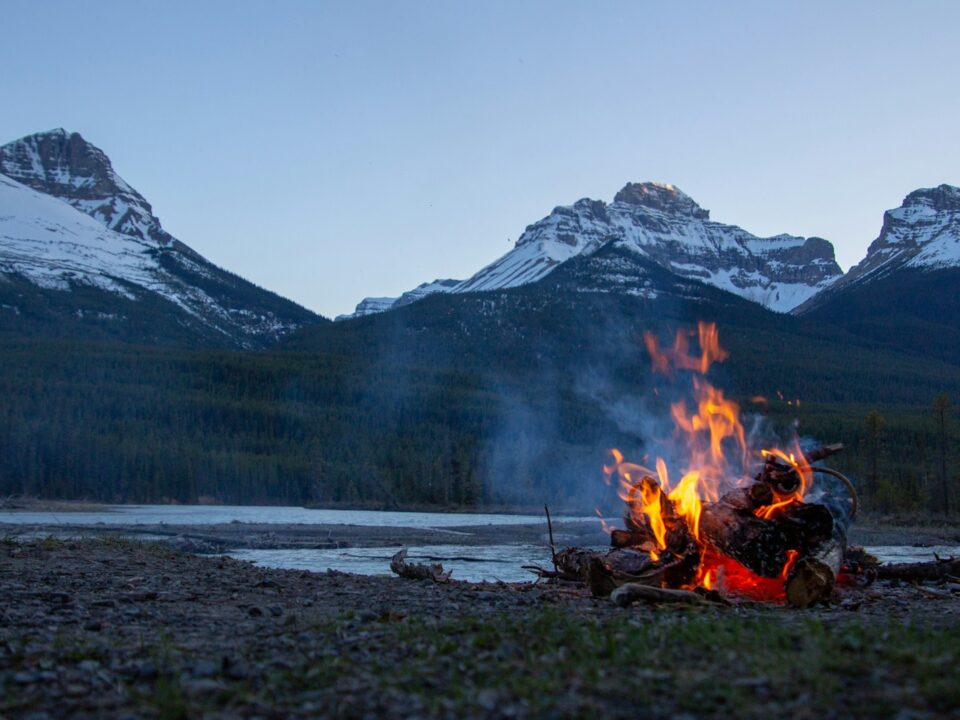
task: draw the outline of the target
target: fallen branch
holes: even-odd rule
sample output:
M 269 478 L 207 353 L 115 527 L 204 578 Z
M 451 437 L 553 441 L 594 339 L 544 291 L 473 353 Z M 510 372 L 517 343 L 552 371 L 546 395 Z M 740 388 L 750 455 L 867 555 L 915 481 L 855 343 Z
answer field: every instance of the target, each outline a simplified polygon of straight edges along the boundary
M 611 600 L 620 607 L 627 607 L 635 602 L 642 601 L 653 603 L 665 603 L 698 605 L 707 604 L 706 600 L 695 592 L 684 590 L 660 588 L 640 583 L 629 583 L 616 588 L 610 595 Z
M 938 559 L 931 562 L 882 565 L 877 569 L 877 578 L 883 580 L 898 580 L 910 582 L 917 582 L 926 580 L 933 581 L 945 580 L 950 576 L 960 575 L 960 559 L 954 558 Z
M 430 564 L 408 563 L 405 560 L 407 553 L 407 549 L 403 548 L 392 557 L 390 565 L 391 571 L 403 578 L 417 580 L 430 580 L 434 582 L 445 582 L 450 579 L 451 571 L 444 571 L 442 564 Z

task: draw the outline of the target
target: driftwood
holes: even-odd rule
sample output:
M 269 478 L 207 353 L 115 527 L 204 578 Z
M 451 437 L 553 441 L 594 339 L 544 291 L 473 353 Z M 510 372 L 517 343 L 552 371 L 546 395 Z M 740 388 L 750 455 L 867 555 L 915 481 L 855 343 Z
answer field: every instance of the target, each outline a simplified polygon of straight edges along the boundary
M 621 607 L 626 607 L 636 602 L 641 601 L 653 603 L 675 603 L 699 605 L 708 603 L 702 596 L 692 591 L 654 587 L 640 583 L 628 583 L 619 587 L 612 592 L 610 597 L 613 602 Z
M 406 562 L 407 549 L 403 548 L 392 557 L 390 565 L 391 571 L 403 578 L 418 580 L 430 580 L 434 582 L 445 582 L 450 579 L 451 571 L 444 571 L 442 564 L 423 564 Z
M 929 562 L 882 565 L 877 568 L 877 575 L 879 579 L 913 582 L 930 581 L 942 581 L 953 577 L 960 576 L 960 558 L 938 559 Z

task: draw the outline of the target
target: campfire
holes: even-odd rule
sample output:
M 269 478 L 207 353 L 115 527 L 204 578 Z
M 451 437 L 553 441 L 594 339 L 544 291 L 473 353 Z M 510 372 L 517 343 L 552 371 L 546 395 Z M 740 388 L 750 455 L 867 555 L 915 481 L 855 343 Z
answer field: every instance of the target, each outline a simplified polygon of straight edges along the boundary
M 701 322 L 696 333 L 679 331 L 670 346 L 663 346 L 651 332 L 643 337 L 655 372 L 686 388 L 686 397 L 669 405 L 674 429 L 670 455 L 682 458 L 674 468 L 661 456 L 651 464 L 631 462 L 614 448 L 603 470 L 606 483 L 616 486 L 625 506 L 624 529 L 612 528 L 602 518 L 613 549 L 603 553 L 573 548 L 554 554 L 556 576 L 581 577 L 595 594 L 628 600 L 656 595 L 655 589 L 673 593 L 672 598 L 737 597 L 760 601 L 783 602 L 802 607 L 828 599 L 845 562 L 847 526 L 858 510 L 854 486 L 839 472 L 817 464 L 841 449 L 843 445 L 829 445 L 804 452 L 796 439 L 787 447 L 756 447 L 742 424 L 740 406 L 707 380 L 709 369 L 729 356 L 720 344 L 716 324 Z M 694 337 L 700 352 L 690 350 Z

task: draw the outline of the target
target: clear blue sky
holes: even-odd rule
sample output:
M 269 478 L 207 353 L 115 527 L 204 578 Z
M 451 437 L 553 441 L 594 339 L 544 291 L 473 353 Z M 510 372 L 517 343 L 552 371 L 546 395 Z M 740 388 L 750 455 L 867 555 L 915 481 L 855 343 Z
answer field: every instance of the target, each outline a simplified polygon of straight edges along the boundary
M 609 200 L 626 181 L 658 180 L 677 184 L 721 221 L 736 223 L 757 234 L 821 235 L 833 241 L 844 269 L 859 260 L 880 228 L 883 213 L 914 188 L 960 181 L 960 2 L 485 2 L 240 1 L 142 2 L 2 0 L 0 141 L 60 126 L 79 132 L 109 153 L 119 173 L 146 196 L 169 231 L 219 264 L 328 316 L 349 310 L 364 295 L 393 295 L 435 277 L 466 277 L 507 250 L 527 224 L 583 196 Z

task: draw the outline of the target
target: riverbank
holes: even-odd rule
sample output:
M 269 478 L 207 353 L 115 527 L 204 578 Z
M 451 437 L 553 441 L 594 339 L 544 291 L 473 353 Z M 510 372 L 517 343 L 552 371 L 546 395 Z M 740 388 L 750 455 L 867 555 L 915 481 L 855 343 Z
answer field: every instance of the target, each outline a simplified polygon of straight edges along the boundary
M 960 599 L 947 592 L 929 593 L 908 586 L 843 589 L 838 605 L 806 612 L 774 607 L 621 609 L 569 587 L 534 584 L 422 583 L 391 578 L 265 569 L 231 559 L 185 555 L 160 544 L 108 540 L 3 542 L 0 553 L 0 716 L 11 718 L 116 717 L 523 717 L 600 715 L 611 718 L 645 716 L 837 717 L 942 716 L 960 707 Z
M 548 545 L 547 523 L 460 525 L 445 527 L 410 527 L 367 524 L 255 522 L 197 523 L 186 525 L 171 523 L 132 524 L 123 522 L 119 514 L 110 514 L 107 506 L 105 519 L 93 524 L 76 524 L 69 513 L 59 517 L 57 522 L 6 522 L 0 516 L 0 537 L 17 538 L 74 535 L 97 537 L 139 537 L 165 541 L 180 549 L 191 552 L 218 553 L 233 549 L 314 549 L 449 545 L 472 547 L 509 544 Z M 931 525 L 903 524 L 880 518 L 857 520 L 848 530 L 849 543 L 870 546 L 960 546 L 960 525 L 952 524 Z M 556 546 L 601 547 L 608 542 L 598 520 L 572 520 L 556 519 L 552 522 Z

